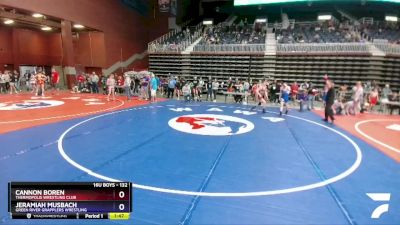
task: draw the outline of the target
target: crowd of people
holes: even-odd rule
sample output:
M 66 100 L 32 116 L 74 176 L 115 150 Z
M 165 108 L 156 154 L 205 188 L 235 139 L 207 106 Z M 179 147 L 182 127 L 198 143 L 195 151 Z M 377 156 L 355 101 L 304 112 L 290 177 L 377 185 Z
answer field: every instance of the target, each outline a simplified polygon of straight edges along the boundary
M 236 103 L 247 103 L 249 95 L 256 103 L 255 108 L 260 106 L 264 112 L 267 102 L 280 104 L 280 114 L 287 114 L 289 110 L 289 100 L 293 106 L 299 105 L 299 111 L 314 109 L 314 103 L 317 99 L 322 101 L 327 113 L 327 119 L 335 114 L 348 115 L 357 115 L 366 111 L 373 111 L 377 109 L 376 105 L 380 104 L 379 110 L 383 110 L 381 106 L 388 102 L 398 102 L 400 98 L 400 93 L 393 92 L 388 83 L 382 88 L 374 81 L 364 83 L 358 82 L 351 88 L 345 85 L 336 88 L 334 82 L 324 75 L 325 85 L 324 89 L 319 89 L 310 81 L 288 83 L 271 79 L 258 81 L 234 79 L 230 78 L 224 82 L 220 82 L 215 78 L 210 77 L 206 79 L 194 77 L 191 81 L 171 75 L 161 78 L 151 72 L 147 72 L 132 76 L 129 72 L 123 74 L 98 75 L 93 71 L 91 74 L 79 74 L 76 78 L 76 84 L 73 88 L 74 93 L 102 93 L 107 96 L 108 101 L 115 100 L 115 94 L 126 95 L 127 100 L 131 100 L 132 96 L 137 96 L 142 100 L 155 102 L 157 95 L 162 97 L 182 99 L 187 102 L 194 101 L 216 101 L 218 93 L 223 90 L 225 95 L 231 95 Z M 59 76 L 58 72 L 53 68 L 50 75 L 46 75 L 44 70 L 40 68 L 34 73 L 27 71 L 21 76 L 16 70 L 0 72 L 0 93 L 18 93 L 24 90 L 29 91 L 37 96 L 45 96 L 45 90 L 52 90 L 52 94 L 58 90 Z M 392 114 L 395 107 L 389 109 Z
M 22 76 L 17 70 L 9 71 L 11 70 L 5 70 L 4 72 L 0 71 L 0 93 L 4 93 L 15 94 L 22 92 L 24 90 L 29 91 L 37 96 L 45 96 L 45 89 L 51 89 L 53 95 L 58 89 L 58 85 L 60 78 L 58 72 L 52 67 L 51 74 L 47 75 L 43 69 L 44 68 L 38 68 L 35 72 L 31 73 L 28 69 Z

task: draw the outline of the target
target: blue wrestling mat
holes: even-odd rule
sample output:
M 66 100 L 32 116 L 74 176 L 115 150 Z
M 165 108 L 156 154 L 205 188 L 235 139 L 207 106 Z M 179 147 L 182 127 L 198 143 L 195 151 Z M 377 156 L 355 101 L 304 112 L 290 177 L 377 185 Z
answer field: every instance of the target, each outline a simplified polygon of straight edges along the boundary
M 1 150 L 0 155 L 0 224 L 301 224 L 400 224 L 400 165 L 363 141 L 332 125 L 322 122 L 321 118 L 310 112 L 300 113 L 292 109 L 287 116 L 279 117 L 277 108 L 271 108 L 264 114 L 259 111 L 250 111 L 250 106 L 202 103 L 186 104 L 175 100 L 46 125 L 0 135 Z M 7 212 L 7 182 L 14 181 L 129 181 L 133 183 L 133 210 L 129 221 L 45 220 L 11 220 Z

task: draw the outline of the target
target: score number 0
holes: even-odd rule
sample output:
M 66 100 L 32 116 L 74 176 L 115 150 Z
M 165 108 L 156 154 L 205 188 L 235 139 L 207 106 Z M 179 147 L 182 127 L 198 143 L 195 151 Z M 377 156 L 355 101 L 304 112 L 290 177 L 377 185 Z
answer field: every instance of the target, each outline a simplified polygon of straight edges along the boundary
M 118 194 L 119 198 L 123 199 L 125 196 L 125 192 L 124 191 L 120 191 Z M 122 203 L 120 204 L 119 205 L 119 210 L 122 211 L 125 209 L 125 205 Z

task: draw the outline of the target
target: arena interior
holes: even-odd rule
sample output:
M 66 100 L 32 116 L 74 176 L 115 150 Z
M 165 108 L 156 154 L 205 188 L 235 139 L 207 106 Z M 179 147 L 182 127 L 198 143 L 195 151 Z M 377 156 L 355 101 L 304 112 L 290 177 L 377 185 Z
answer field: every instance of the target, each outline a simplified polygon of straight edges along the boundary
M 176 224 L 361 225 L 400 225 L 400 0 L 0 0 L 0 225 L 66 224 Z

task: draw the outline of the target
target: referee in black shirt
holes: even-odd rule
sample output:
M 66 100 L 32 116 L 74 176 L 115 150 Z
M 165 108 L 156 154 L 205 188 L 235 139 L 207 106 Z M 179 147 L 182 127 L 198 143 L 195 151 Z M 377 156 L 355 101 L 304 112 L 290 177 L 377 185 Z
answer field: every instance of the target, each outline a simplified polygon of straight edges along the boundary
M 333 103 L 334 105 L 335 94 L 334 85 L 332 81 L 328 80 L 327 79 L 326 83 L 328 91 L 327 90 L 326 96 L 325 113 L 325 117 L 324 121 L 327 122 L 328 122 L 328 117 L 330 118 L 332 123 L 335 121 L 334 114 L 332 107 Z

